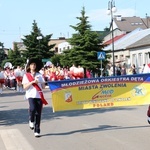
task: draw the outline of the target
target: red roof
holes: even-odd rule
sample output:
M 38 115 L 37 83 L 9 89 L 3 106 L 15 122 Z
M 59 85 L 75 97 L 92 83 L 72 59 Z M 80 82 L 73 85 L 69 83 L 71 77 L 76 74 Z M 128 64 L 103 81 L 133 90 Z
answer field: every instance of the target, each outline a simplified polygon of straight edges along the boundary
M 127 34 L 123 34 L 118 36 L 117 36 L 113 38 L 114 40 L 114 42 L 118 40 L 124 36 L 125 35 Z M 111 39 L 107 41 L 103 44 L 106 45 L 110 45 L 112 43 L 112 39 Z

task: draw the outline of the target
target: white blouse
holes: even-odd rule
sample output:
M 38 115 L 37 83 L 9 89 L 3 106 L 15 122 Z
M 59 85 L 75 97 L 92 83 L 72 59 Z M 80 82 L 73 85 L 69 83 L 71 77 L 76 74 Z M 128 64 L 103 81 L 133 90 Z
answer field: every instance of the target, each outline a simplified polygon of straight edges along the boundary
M 26 91 L 25 97 L 26 99 L 31 98 L 40 98 L 40 97 L 39 93 L 33 85 L 31 85 Z M 42 75 L 43 74 L 38 73 L 37 72 L 33 78 L 37 77 L 38 79 L 38 83 L 39 81 L 38 85 L 41 89 L 42 91 L 42 87 L 41 83 L 42 85 L 45 81 Z M 29 81 L 26 75 L 27 74 L 24 74 L 22 82 L 22 84 L 26 84 L 30 82 Z M 33 76 L 32 73 L 31 75 Z

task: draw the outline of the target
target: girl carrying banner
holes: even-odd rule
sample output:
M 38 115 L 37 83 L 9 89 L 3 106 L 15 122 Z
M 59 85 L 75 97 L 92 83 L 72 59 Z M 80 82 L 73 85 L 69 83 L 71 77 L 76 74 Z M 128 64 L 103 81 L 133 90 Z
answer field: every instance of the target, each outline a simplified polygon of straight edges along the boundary
M 43 89 L 45 88 L 45 81 L 42 75 L 42 74 L 39 73 L 40 70 L 43 66 L 42 61 L 41 61 L 37 59 L 33 58 L 29 60 L 27 65 L 26 68 L 26 72 L 23 77 L 22 81 L 23 87 L 26 91 L 26 92 L 25 96 L 27 100 L 28 98 L 29 106 L 29 127 L 32 129 L 34 129 L 34 133 L 35 137 L 39 137 L 40 135 L 40 126 L 41 118 L 42 108 L 43 104 L 48 104 L 46 100 L 44 98 L 42 90 Z

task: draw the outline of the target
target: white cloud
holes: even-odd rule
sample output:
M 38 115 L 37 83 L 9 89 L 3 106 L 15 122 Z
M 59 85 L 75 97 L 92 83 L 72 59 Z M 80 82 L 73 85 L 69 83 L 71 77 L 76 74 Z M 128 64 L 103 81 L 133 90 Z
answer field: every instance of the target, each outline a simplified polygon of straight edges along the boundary
M 87 16 L 89 16 L 89 21 L 94 22 L 92 21 L 96 22 L 103 21 L 108 21 L 108 18 L 110 21 L 110 16 L 109 16 L 106 14 L 107 10 L 105 9 L 96 9 L 98 10 L 93 10 L 87 13 Z M 115 12 L 114 15 L 122 15 L 124 17 L 129 17 L 137 15 L 136 14 L 134 9 L 133 9 L 127 8 L 129 9 L 125 9 L 117 10 L 116 14 Z
M 107 10 L 105 9 L 95 9 L 97 10 L 93 10 L 87 13 L 88 18 L 89 16 L 89 21 L 98 21 L 107 20 L 109 18 L 106 13 Z
M 119 13 L 119 15 L 122 15 L 124 17 L 131 17 L 136 16 L 136 12 L 135 9 L 131 9 L 129 8 L 127 9 L 123 9 L 119 10 L 117 14 Z
M 86 16 L 90 17 L 88 19 L 88 20 L 92 26 L 92 29 L 97 30 L 102 30 L 106 27 L 109 27 L 111 20 L 110 16 L 108 15 L 107 14 L 107 9 L 94 9 L 96 10 L 86 11 Z M 117 10 L 117 12 L 113 14 L 116 15 L 122 15 L 122 17 L 131 17 L 136 15 L 135 12 L 135 10 L 130 8 L 126 9 L 121 9 Z M 81 14 L 79 13 L 77 14 L 70 14 L 70 17 L 74 18 L 72 17 L 76 18 L 77 16 L 81 16 Z M 74 19 L 74 21 L 78 21 L 75 19 Z
M 108 15 L 107 15 L 106 11 L 107 13 L 107 9 L 95 9 L 97 10 L 93 10 L 89 12 L 87 12 L 86 16 L 90 17 L 87 19 L 90 21 L 90 25 L 91 24 L 93 29 L 98 30 L 102 30 L 106 27 L 109 27 L 111 20 L 110 16 Z M 123 9 L 117 10 L 117 12 L 113 14 L 116 15 L 121 15 L 123 17 L 131 17 L 136 15 L 135 12 L 135 10 L 133 9 L 127 8 L 129 9 Z

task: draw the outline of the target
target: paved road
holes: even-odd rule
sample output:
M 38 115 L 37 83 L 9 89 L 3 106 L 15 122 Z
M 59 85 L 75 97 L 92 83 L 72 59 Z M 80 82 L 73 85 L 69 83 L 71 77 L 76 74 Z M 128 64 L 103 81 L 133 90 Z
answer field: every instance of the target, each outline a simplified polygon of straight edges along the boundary
M 47 89 L 44 91 L 46 99 L 49 101 L 49 105 L 44 106 L 43 110 L 41 128 L 41 138 L 35 138 L 32 130 L 29 129 L 28 124 L 28 104 L 26 100 L 24 100 L 24 94 L 20 94 L 13 91 L 4 91 L 4 95 L 0 95 L 0 150 L 148 150 L 150 146 L 150 126 L 147 122 L 146 111 L 148 106 L 128 107 L 124 107 L 104 109 L 85 110 L 77 111 L 60 112 L 54 113 L 52 112 L 51 101 L 51 95 L 49 89 Z

